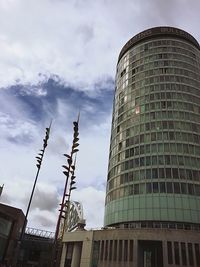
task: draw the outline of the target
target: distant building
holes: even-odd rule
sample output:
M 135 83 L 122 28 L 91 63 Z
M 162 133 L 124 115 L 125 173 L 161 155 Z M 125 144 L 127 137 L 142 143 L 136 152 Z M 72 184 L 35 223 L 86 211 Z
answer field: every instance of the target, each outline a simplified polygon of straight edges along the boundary
M 4 185 L 0 186 L 0 196 L 1 196 L 3 189 Z
M 20 250 L 20 253 L 18 257 L 18 266 L 23 267 L 30 267 L 34 266 L 41 267 L 47 267 L 51 266 L 52 260 L 52 254 L 54 237 L 54 233 L 48 231 L 37 229 L 27 227 L 22 242 Z
M 121 50 L 117 66 L 115 94 L 113 112 L 105 211 L 105 229 L 100 231 L 77 231 L 73 233 L 66 233 L 63 240 L 64 246 L 61 263 L 61 267 L 124 267 L 128 266 L 141 267 L 200 266 L 200 124 L 200 48 L 198 42 L 188 33 L 179 29 L 170 27 L 155 27 L 142 32 L 130 39 Z
M 15 266 L 17 261 L 19 251 L 18 248 L 18 240 L 21 233 L 22 228 L 25 218 L 25 217 L 21 209 L 16 208 L 0 203 L 0 263 L 4 262 L 9 266 Z
M 20 245 L 18 241 L 20 237 L 21 232 L 25 217 L 23 213 L 20 209 L 6 205 L 0 203 L 0 265 L 5 264 L 9 267 L 17 267 L 15 266 L 24 267 L 31 267 L 35 266 L 40 267 L 47 267 L 51 265 L 52 259 L 51 257 L 52 253 L 54 237 L 54 233 L 48 231 L 31 228 L 27 227 Z

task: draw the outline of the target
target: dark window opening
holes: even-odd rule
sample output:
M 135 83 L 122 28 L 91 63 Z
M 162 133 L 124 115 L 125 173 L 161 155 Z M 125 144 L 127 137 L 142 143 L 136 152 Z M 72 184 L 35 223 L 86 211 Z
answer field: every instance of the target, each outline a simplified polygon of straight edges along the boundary
M 194 266 L 194 259 L 193 254 L 192 243 L 188 243 L 188 250 L 189 260 L 189 264 L 192 266 Z
M 172 243 L 171 242 L 167 242 L 167 248 L 168 260 L 168 264 L 173 264 L 173 260 L 172 249 Z
M 181 243 L 181 250 L 182 260 L 182 264 L 185 266 L 187 266 L 187 261 L 186 248 L 186 244 L 185 243 Z
M 180 264 L 179 250 L 179 246 L 178 242 L 174 242 L 174 250 L 175 260 L 175 264 L 178 265 Z

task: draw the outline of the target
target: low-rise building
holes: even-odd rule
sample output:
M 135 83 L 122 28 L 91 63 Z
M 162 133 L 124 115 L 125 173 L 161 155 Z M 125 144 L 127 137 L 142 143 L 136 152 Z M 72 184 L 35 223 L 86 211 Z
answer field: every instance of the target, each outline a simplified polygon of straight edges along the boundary
M 5 262 L 8 266 L 12 266 L 16 264 L 18 256 L 19 250 L 19 246 L 18 242 L 20 234 L 21 234 L 22 228 L 25 218 L 24 214 L 21 209 L 20 209 L 13 207 L 0 203 L 0 263 Z

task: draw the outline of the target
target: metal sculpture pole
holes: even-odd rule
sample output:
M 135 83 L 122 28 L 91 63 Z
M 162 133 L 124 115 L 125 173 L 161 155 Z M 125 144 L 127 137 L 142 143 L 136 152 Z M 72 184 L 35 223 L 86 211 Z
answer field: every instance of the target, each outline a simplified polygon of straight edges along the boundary
M 31 204 L 32 200 L 36 185 L 39 174 L 43 159 L 46 147 L 47 147 L 47 143 L 49 138 L 51 126 L 52 122 L 51 122 L 49 127 L 47 128 L 46 129 L 45 139 L 44 137 L 43 141 L 43 147 L 40 151 L 36 157 L 37 161 L 36 167 L 37 165 L 37 171 L 35 179 L 32 190 L 28 205 L 24 221 L 21 233 L 19 240 L 19 242 L 21 242 L 25 231 L 26 223 L 27 219 Z
M 66 197 L 68 202 L 69 201 L 72 189 L 73 190 L 77 188 L 73 186 L 75 183 L 74 179 L 77 177 L 74 175 L 76 159 L 73 165 L 73 156 L 80 150 L 76 148 L 79 146 L 78 142 L 79 140 L 78 135 L 79 137 L 78 126 L 79 121 L 79 117 L 78 115 L 78 120 L 73 122 L 74 128 L 74 133 L 72 146 L 71 153 L 69 154 L 64 154 L 64 155 L 67 159 L 67 165 L 63 165 L 64 170 L 63 172 L 66 177 L 64 190 L 61 205 L 60 203 L 61 206 L 56 228 L 55 239 L 55 243 L 58 238 L 59 230 L 60 230 L 61 218 L 66 219 L 66 215 L 65 217 L 66 211 Z M 71 178 L 69 190 L 68 194 L 67 191 L 67 190 L 69 179 L 70 178 Z

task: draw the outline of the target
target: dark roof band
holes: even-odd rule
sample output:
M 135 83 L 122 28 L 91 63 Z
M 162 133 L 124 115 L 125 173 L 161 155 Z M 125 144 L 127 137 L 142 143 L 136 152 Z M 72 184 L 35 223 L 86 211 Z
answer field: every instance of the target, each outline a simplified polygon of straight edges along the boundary
M 197 48 L 200 49 L 200 46 L 196 39 L 191 35 L 185 31 L 182 30 L 177 28 L 171 27 L 154 27 L 156 28 L 151 28 L 141 32 L 130 39 L 124 46 L 119 54 L 118 63 L 119 61 L 127 51 L 135 45 L 147 39 L 150 39 L 160 37 L 175 37 L 183 39 L 190 42 L 191 43 Z

